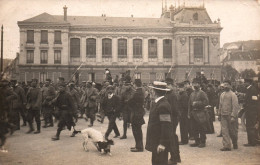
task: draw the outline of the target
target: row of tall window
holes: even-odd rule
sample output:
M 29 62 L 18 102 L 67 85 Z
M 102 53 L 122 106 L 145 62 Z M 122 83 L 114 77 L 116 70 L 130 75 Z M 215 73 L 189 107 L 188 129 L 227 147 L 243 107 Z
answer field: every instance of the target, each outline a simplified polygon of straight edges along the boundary
M 48 62 L 48 50 L 41 50 L 40 53 L 40 63 L 43 64 L 47 64 Z M 29 64 L 34 63 L 34 50 L 27 50 L 26 63 Z M 54 64 L 61 64 L 61 50 L 54 50 Z
M 47 44 L 48 44 L 48 30 L 41 30 L 40 43 Z M 27 43 L 34 43 L 34 30 L 27 30 Z M 61 44 L 61 31 L 54 31 L 54 44 Z
M 105 39 L 102 39 L 102 57 L 105 58 L 112 58 L 112 39 L 107 38 L 103 38 Z M 87 39 L 86 40 L 86 57 L 93 58 L 97 57 L 96 56 L 96 39 L 94 38 L 89 38 Z M 70 41 L 70 56 L 73 57 L 80 57 L 80 39 L 76 38 L 71 38 Z M 127 56 L 127 48 L 128 50 L 127 43 L 127 39 L 118 39 L 117 42 L 118 54 L 118 58 L 126 58 Z M 149 39 L 148 42 L 148 52 L 149 58 L 157 58 L 158 54 L 157 41 L 156 39 Z M 141 39 L 134 39 L 133 42 L 133 57 L 136 58 L 142 58 L 142 52 L 143 48 L 142 41 Z M 164 39 L 166 40 L 163 40 L 163 57 L 166 58 L 172 58 L 172 40 L 168 39 Z

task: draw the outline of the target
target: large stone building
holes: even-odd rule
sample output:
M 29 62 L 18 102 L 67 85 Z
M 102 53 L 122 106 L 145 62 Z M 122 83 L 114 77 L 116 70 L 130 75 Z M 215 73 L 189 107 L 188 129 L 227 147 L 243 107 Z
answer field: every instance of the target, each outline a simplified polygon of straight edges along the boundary
M 101 16 L 71 16 L 67 15 L 67 8 L 65 5 L 64 10 L 64 15 L 52 15 L 45 13 L 23 21 L 19 21 L 18 25 L 20 29 L 20 54 L 19 58 L 20 81 L 27 81 L 33 78 L 37 78 L 42 81 L 46 78 L 50 78 L 55 82 L 57 78 L 61 76 L 68 81 L 80 65 L 81 66 L 74 78 L 80 81 L 85 80 L 92 80 L 98 82 L 104 81 L 104 69 L 109 68 L 113 76 L 122 74 L 127 70 L 131 70 L 132 77 L 141 78 L 143 82 L 147 83 L 157 80 L 163 80 L 167 76 L 171 77 L 177 81 L 181 81 L 188 77 L 190 79 L 195 77 L 196 73 L 203 70 L 207 78 L 212 78 L 220 80 L 220 62 L 218 56 L 218 52 L 220 44 L 220 32 L 222 29 L 220 25 L 220 21 L 212 21 L 204 7 L 180 7 L 176 8 L 172 6 L 168 9 L 162 8 L 162 14 L 160 18 L 137 18 L 133 16 L 129 17 L 108 17 L 104 14 Z

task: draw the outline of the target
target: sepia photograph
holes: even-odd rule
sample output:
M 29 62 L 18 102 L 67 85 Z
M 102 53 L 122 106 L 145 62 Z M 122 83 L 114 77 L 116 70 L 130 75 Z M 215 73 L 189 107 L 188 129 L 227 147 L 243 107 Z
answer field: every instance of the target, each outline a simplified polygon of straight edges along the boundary
M 0 165 L 120 165 L 247 165 L 260 165 L 260 0 L 0 0 L 0 24 L 1 28 L 0 51 Z

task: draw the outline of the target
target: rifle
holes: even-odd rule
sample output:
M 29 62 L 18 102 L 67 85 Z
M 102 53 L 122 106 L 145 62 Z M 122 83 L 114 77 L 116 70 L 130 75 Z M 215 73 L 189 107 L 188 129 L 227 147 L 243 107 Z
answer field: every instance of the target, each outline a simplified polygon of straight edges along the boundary
M 188 80 L 191 73 L 192 69 L 193 71 L 193 65 L 187 76 L 187 78 Z
M 171 72 L 173 66 L 172 64 L 166 76 L 167 79 L 169 73 Z
M 131 79 L 133 79 L 135 75 L 137 68 L 137 64 L 134 69 L 134 72 Z
M 83 61 L 72 75 L 69 81 L 68 80 L 68 84 L 73 78 L 78 71 L 79 71 L 82 66 L 83 62 L 84 63 Z

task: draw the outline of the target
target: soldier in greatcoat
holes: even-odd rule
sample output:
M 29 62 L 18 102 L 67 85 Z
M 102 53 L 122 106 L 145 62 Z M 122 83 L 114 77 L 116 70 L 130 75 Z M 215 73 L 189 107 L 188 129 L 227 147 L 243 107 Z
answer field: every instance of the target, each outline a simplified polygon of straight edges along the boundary
M 51 85 L 51 81 L 50 79 L 46 79 L 45 86 L 44 84 L 43 91 L 43 97 L 42 108 L 44 120 L 45 124 L 44 124 L 43 128 L 52 127 L 53 127 L 53 118 L 52 113 L 54 109 L 54 107 L 51 103 L 51 101 L 55 98 L 56 94 L 56 92 L 54 86 Z
M 53 139 L 51 140 L 59 140 L 60 134 L 64 127 L 67 126 L 68 130 L 69 130 L 76 125 L 73 119 L 77 117 L 77 114 L 74 102 L 73 101 L 72 97 L 69 92 L 66 91 L 66 84 L 62 82 L 58 84 L 58 88 L 59 92 L 57 95 L 57 96 L 52 102 L 58 109 L 59 110 L 58 114 L 58 118 L 59 120 L 57 132 L 55 136 L 51 138 Z M 72 134 L 71 136 L 76 136 Z
M 28 111 L 27 117 L 29 125 L 29 131 L 26 133 L 30 133 L 34 131 L 33 122 L 33 120 L 34 118 L 37 125 L 37 131 L 33 132 L 36 134 L 40 133 L 41 124 L 40 117 L 40 113 L 42 97 L 41 89 L 37 86 L 38 84 L 38 79 L 33 79 L 31 84 L 31 88 L 29 88 L 27 95 L 27 103 L 26 107 Z
M 245 82 L 247 86 L 246 92 L 245 99 L 244 107 L 246 112 L 246 126 L 248 142 L 249 143 L 245 144 L 243 145 L 247 147 L 253 146 L 256 146 L 257 142 L 257 132 L 256 128 L 258 112 L 259 108 L 258 96 L 258 92 L 257 88 L 253 85 L 253 80 L 251 79 L 245 79 Z
M 134 89 L 131 83 L 131 78 L 129 75 L 125 77 L 125 81 L 123 87 L 122 85 L 121 94 L 121 100 L 123 121 L 123 133 L 122 137 L 119 138 L 122 139 L 126 139 L 127 137 L 127 128 L 128 124 L 130 124 L 131 109 L 131 105 L 129 104 L 129 100 L 131 99 L 133 95 L 135 90 Z
M 85 96 L 84 107 L 86 109 L 85 113 L 86 111 L 86 117 L 89 118 L 90 118 L 90 124 L 87 126 L 92 127 L 95 119 L 95 115 L 97 112 L 97 106 L 96 99 L 98 95 L 98 93 L 97 89 L 93 88 L 92 83 L 93 82 L 89 81 L 88 80 L 85 93 L 84 98 Z
M 16 125 L 16 129 L 19 130 L 20 130 L 20 113 L 23 119 L 23 125 L 26 125 L 26 120 L 24 110 L 24 108 L 26 104 L 26 98 L 24 90 L 17 84 L 17 80 L 11 80 L 11 85 L 13 89 L 13 90 L 17 95 L 18 96 L 17 99 L 13 100 L 12 103 L 12 107 L 10 112 L 12 123 Z
M 206 113 L 203 113 L 205 108 L 208 104 L 208 98 L 205 92 L 204 92 L 200 89 L 200 85 L 198 81 L 196 80 L 194 81 L 193 82 L 193 86 L 195 90 L 191 93 L 188 105 L 188 117 L 191 118 L 192 126 L 193 124 L 194 133 L 195 143 L 190 145 L 192 147 L 198 147 L 202 148 L 206 146 L 206 124 L 208 123 L 201 123 L 200 120 L 199 114 L 203 114 L 204 115 L 203 118 L 206 118 Z
M 184 83 L 181 83 L 179 86 L 179 94 L 178 105 L 180 113 L 180 128 L 181 142 L 178 144 L 183 145 L 188 144 L 189 140 L 188 133 L 189 135 L 189 127 L 188 110 L 188 105 L 189 97 L 186 90 L 184 88 Z
M 3 152 L 8 151 L 4 149 L 4 145 L 6 141 L 6 136 L 5 136 L 9 131 L 10 128 L 11 130 L 11 135 L 12 133 L 16 127 L 8 122 L 8 120 L 7 116 L 10 110 L 12 101 L 18 98 L 17 94 L 14 92 L 12 90 L 9 86 L 9 81 L 7 80 L 1 80 L 0 83 L 0 121 L 0 151 Z
M 177 125 L 178 127 L 178 122 L 180 117 L 180 113 L 178 107 L 178 101 L 176 93 L 176 88 L 174 88 L 173 83 L 173 79 L 171 78 L 166 78 L 165 82 L 167 83 L 167 88 L 171 90 L 167 92 L 165 96 L 170 104 L 171 108 L 171 117 L 173 126 L 174 140 L 174 152 L 171 152 L 171 157 L 169 161 L 169 164 L 174 164 L 178 162 L 181 162 L 181 160 L 179 152 L 180 152 L 179 150 L 178 137 L 176 133 Z
M 129 101 L 129 103 L 131 106 L 131 114 L 130 121 L 131 119 L 132 129 L 133 135 L 135 139 L 135 146 L 131 148 L 131 152 L 143 152 L 143 140 L 142 125 L 145 124 L 144 117 L 145 112 L 144 107 L 144 92 L 142 87 L 142 83 L 140 79 L 136 79 L 134 83 L 135 91 L 132 97 Z
M 168 101 L 165 97 L 166 91 L 170 91 L 170 90 L 166 88 L 167 83 L 155 81 L 152 86 L 154 95 L 155 95 L 155 102 L 152 106 L 151 110 L 150 111 L 149 120 L 147 129 L 146 144 L 145 149 L 151 152 L 152 152 L 152 165 L 168 165 L 168 152 L 170 152 L 174 151 L 174 140 L 173 125 L 171 119 L 171 107 Z

